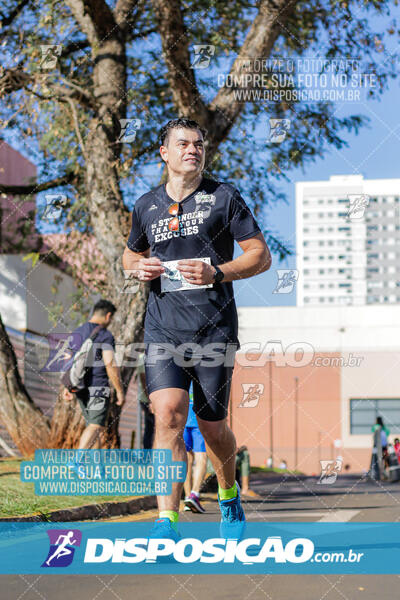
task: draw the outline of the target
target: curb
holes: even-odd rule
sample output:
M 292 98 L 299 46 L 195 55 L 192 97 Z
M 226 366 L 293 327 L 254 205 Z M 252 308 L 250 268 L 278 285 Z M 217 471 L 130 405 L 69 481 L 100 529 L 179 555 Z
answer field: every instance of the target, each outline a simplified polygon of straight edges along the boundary
M 42 513 L 24 516 L 0 518 L 0 522 L 65 522 L 74 521 L 93 520 L 138 513 L 142 510 L 149 510 L 157 507 L 156 496 L 140 496 L 126 501 L 116 502 L 104 502 L 100 504 L 92 504 L 52 511 L 46 514 Z

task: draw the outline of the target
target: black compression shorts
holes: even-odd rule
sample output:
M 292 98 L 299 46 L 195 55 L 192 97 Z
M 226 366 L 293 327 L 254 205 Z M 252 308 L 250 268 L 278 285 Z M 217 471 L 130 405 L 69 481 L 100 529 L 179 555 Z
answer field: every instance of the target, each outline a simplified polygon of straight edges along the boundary
M 147 343 L 145 362 L 146 383 L 149 394 L 157 390 L 168 388 L 179 388 L 189 391 L 191 382 L 193 382 L 193 410 L 198 417 L 206 421 L 218 421 L 224 419 L 227 415 L 233 368 L 234 351 L 230 348 L 228 360 L 215 360 L 215 355 L 209 357 L 205 356 L 198 360 L 192 356 L 177 354 L 168 344 L 156 343 Z

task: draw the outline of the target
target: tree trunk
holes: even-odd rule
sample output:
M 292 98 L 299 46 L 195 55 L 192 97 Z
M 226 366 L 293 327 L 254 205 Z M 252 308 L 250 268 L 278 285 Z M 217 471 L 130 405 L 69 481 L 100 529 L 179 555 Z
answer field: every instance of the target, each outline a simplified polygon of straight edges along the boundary
M 49 444 L 49 448 L 77 448 L 80 437 L 85 427 L 85 421 L 78 403 L 75 397 L 70 401 L 63 401 L 61 394 L 62 388 L 61 386 L 55 405 L 51 425 Z
M 49 439 L 50 428 L 48 420 L 39 408 L 35 406 L 26 389 L 20 377 L 15 353 L 0 316 L 0 417 L 15 444 L 23 455 L 31 455 L 35 449 L 47 448 Z

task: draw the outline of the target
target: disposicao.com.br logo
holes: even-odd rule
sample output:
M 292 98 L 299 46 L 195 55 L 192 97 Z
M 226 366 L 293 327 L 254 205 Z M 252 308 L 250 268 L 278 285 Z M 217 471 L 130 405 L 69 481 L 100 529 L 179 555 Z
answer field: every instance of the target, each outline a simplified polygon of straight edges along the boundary
M 181 522 L 179 526 L 180 539 L 156 539 L 151 536 L 151 522 L 113 522 L 92 521 L 54 524 L 43 522 L 0 522 L 0 573 L 28 573 L 59 572 L 79 574 L 112 573 L 116 574 L 187 573 L 218 574 L 273 573 L 297 574 L 304 573 L 398 573 L 398 552 L 400 548 L 400 523 L 336 522 L 247 522 L 245 532 L 240 540 L 232 539 L 220 532 L 220 524 L 216 522 L 189 523 Z
M 210 538 L 203 541 L 196 538 L 184 538 L 176 542 L 171 539 L 141 538 L 119 538 L 114 540 L 102 538 L 88 538 L 84 558 L 85 563 L 151 563 L 164 562 L 166 558 L 182 564 L 199 563 L 232 563 L 237 562 L 248 565 L 272 560 L 276 563 L 291 563 L 295 564 L 309 562 L 358 562 L 364 554 L 354 552 L 350 549 L 346 552 L 319 552 L 314 554 L 314 543 L 309 538 L 294 538 L 284 544 L 280 536 L 271 536 L 263 540 L 259 538 L 248 538 L 240 541 L 221 538 Z

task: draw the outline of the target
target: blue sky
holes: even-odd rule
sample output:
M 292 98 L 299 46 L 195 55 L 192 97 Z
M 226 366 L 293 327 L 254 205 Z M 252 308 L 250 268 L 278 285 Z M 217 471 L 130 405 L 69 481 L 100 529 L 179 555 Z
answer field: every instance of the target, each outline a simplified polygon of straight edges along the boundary
M 337 104 L 337 117 L 360 113 L 370 118 L 369 127 L 363 127 L 357 135 L 344 133 L 340 134 L 350 146 L 339 151 L 332 148 L 328 150 L 323 159 L 318 159 L 312 164 L 307 166 L 304 172 L 300 169 L 293 169 L 286 172 L 290 182 L 280 182 L 280 189 L 286 193 L 288 204 L 280 203 L 266 208 L 265 223 L 268 229 L 278 232 L 280 239 L 289 242 L 295 249 L 295 182 L 309 180 L 328 180 L 331 175 L 348 174 L 361 174 L 366 178 L 383 178 L 400 177 L 397 166 L 399 162 L 400 118 L 398 112 L 399 82 L 395 80 L 378 100 L 368 100 L 358 103 Z M 273 294 L 277 281 L 276 269 L 296 268 L 296 257 L 292 256 L 280 263 L 274 255 L 271 270 L 254 278 L 234 283 L 238 306 L 295 305 L 295 291 L 289 294 Z M 14 147 L 33 160 L 32 149 L 21 141 L 18 131 L 4 131 L 4 137 Z M 377 31 L 382 31 L 398 10 L 393 7 L 391 17 L 370 18 L 370 24 Z M 261 139 L 266 139 L 269 132 L 268 111 L 254 134 Z M 396 51 L 396 36 L 392 36 L 387 47 L 388 52 Z M 42 224 L 41 230 L 58 230 L 55 226 L 43 228 Z M 146 185 L 151 183 L 145 176 L 142 183 Z M 42 203 L 42 195 L 38 194 L 38 204 Z M 230 60 L 227 56 L 227 67 Z
M 348 142 L 349 147 L 339 151 L 331 148 L 323 159 L 317 159 L 315 163 L 306 167 L 304 174 L 300 168 L 286 172 L 291 181 L 280 185 L 288 197 L 288 205 L 280 204 L 268 209 L 267 222 L 273 230 L 279 231 L 282 239 L 291 241 L 295 248 L 295 181 L 328 180 L 331 175 L 362 174 L 366 179 L 395 178 L 400 177 L 399 167 L 400 161 L 400 125 L 399 102 L 399 82 L 394 80 L 379 101 L 366 100 L 365 102 L 338 105 L 337 117 L 361 113 L 370 119 L 369 127 L 363 127 L 357 135 L 343 134 L 343 138 Z M 295 289 L 291 294 L 273 294 L 277 281 L 276 268 L 295 268 L 297 259 L 293 256 L 280 263 L 275 256 L 271 270 L 249 280 L 234 282 L 237 306 L 259 306 L 294 305 L 296 301 Z M 266 122 L 266 132 L 268 127 Z

